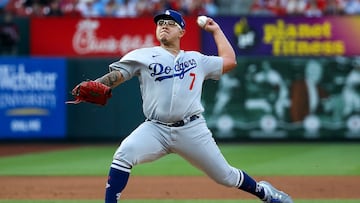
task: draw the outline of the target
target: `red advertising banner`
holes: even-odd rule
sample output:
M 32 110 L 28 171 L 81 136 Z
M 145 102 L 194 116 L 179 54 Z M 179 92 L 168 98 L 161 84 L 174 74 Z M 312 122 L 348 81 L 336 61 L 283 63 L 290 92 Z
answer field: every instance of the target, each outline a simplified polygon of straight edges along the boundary
M 32 18 L 30 29 L 31 34 L 30 39 L 30 52 L 32 56 L 54 56 L 77 57 L 119 57 L 132 50 L 138 48 L 158 45 L 155 34 L 155 30 L 156 26 L 152 18 L 96 18 L 92 19 L 74 18 Z M 200 50 L 200 28 L 197 26 L 195 17 L 185 17 L 186 25 L 186 32 L 181 45 L 183 50 Z

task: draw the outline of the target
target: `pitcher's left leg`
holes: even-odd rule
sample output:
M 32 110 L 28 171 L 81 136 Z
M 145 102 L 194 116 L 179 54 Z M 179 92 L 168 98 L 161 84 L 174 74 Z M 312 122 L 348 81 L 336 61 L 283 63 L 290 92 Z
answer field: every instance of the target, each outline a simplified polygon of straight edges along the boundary
M 193 165 L 206 173 L 211 178 L 219 184 L 229 187 L 235 187 L 252 194 L 265 201 L 265 192 L 263 187 L 253 178 L 243 171 L 229 165 L 229 164 L 222 154 L 205 122 L 199 120 L 187 126 L 186 130 L 182 129 L 181 134 L 177 136 L 176 145 L 173 147 L 176 152 L 187 160 Z

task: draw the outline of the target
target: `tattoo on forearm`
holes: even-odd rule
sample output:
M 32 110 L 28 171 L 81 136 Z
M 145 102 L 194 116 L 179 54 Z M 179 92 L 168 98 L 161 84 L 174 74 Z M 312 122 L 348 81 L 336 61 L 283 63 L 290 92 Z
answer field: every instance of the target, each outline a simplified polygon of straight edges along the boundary
M 116 71 L 112 71 L 114 72 L 111 72 L 107 74 L 102 77 L 97 79 L 96 81 L 100 82 L 110 87 L 114 87 L 120 84 L 123 80 L 120 73 Z
M 106 77 L 107 81 L 107 84 L 111 87 L 115 85 L 118 81 L 118 76 L 116 72 L 112 72 L 108 74 L 108 77 Z

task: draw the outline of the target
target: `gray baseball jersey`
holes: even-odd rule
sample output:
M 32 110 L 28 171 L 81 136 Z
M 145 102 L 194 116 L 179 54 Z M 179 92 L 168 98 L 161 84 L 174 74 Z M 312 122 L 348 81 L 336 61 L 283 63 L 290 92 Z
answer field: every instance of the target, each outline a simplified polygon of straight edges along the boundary
M 219 79 L 222 73 L 222 58 L 215 56 L 207 56 L 195 51 L 181 51 L 176 58 L 161 46 L 156 47 L 138 49 L 131 52 L 126 55 L 117 62 L 111 64 L 109 69 L 119 69 L 126 80 L 134 76 L 139 76 L 140 87 L 143 101 L 143 107 L 144 115 L 148 118 L 158 120 L 164 122 L 173 122 L 181 120 L 189 116 L 202 113 L 204 110 L 201 104 L 201 96 L 202 86 L 204 79 Z
M 176 153 L 204 172 L 215 181 L 221 184 L 232 187 L 239 187 L 241 181 L 239 170 L 229 165 L 223 156 L 215 142 L 210 131 L 207 126 L 204 118 L 200 115 L 204 110 L 201 101 L 201 96 L 203 81 L 207 79 L 219 79 L 222 74 L 222 69 L 223 61 L 221 57 L 215 56 L 207 56 L 195 51 L 182 51 L 175 57 L 166 50 L 161 47 L 153 47 L 151 48 L 144 48 L 132 51 L 116 62 L 110 65 L 110 70 L 120 70 L 126 81 L 136 75 L 139 79 L 143 102 L 143 108 L 144 114 L 149 120 L 140 125 L 127 137 L 123 141 L 114 154 L 114 160 L 111 167 L 130 172 L 130 170 L 134 165 L 146 162 L 154 161 L 167 154 L 172 153 Z M 180 127 L 170 127 L 158 122 L 167 123 L 171 123 L 188 118 L 193 115 L 199 115 L 198 118 Z

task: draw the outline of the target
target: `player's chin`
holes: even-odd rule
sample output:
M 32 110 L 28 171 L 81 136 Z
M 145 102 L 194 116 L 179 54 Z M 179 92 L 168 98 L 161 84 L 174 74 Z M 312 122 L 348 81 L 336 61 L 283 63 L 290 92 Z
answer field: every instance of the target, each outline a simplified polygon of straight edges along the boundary
M 160 37 L 159 40 L 162 44 L 168 44 L 169 41 L 167 37 Z

